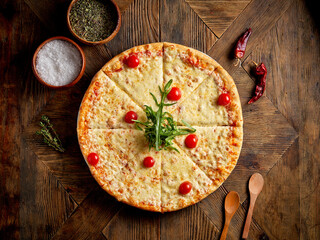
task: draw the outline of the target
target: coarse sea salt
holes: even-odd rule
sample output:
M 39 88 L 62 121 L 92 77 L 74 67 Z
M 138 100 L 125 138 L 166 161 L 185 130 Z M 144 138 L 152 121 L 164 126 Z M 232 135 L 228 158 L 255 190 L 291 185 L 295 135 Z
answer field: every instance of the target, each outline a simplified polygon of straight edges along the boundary
M 37 55 L 36 62 L 36 70 L 40 77 L 44 81 L 50 85 L 57 86 L 61 86 L 66 85 L 72 82 L 79 74 L 81 70 L 82 66 L 82 59 L 81 55 L 79 51 L 75 46 L 68 42 L 64 40 L 51 40 L 42 47 L 39 51 Z

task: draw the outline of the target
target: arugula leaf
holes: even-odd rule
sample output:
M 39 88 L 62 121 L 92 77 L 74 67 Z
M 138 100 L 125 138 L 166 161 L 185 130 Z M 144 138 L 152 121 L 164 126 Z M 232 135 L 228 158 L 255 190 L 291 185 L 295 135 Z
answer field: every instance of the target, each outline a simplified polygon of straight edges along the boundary
M 187 127 L 183 128 L 178 128 L 175 120 L 174 122 L 173 116 L 168 112 L 164 112 L 163 109 L 166 106 L 171 106 L 177 103 L 176 102 L 170 103 L 164 103 L 167 96 L 171 89 L 171 85 L 173 81 L 172 78 L 165 86 L 163 91 L 159 85 L 159 89 L 161 96 L 160 103 L 157 99 L 153 93 L 150 93 L 159 110 L 155 111 L 149 106 L 145 105 L 145 111 L 147 118 L 147 122 L 142 122 L 138 120 L 135 120 L 137 129 L 145 132 L 145 136 L 149 144 L 149 150 L 154 147 L 158 151 L 165 149 L 165 150 L 172 149 L 179 152 L 177 148 L 173 147 L 173 139 L 177 136 L 182 135 L 186 135 L 190 133 L 193 133 L 197 130 L 193 128 L 188 124 L 182 120 L 182 123 Z

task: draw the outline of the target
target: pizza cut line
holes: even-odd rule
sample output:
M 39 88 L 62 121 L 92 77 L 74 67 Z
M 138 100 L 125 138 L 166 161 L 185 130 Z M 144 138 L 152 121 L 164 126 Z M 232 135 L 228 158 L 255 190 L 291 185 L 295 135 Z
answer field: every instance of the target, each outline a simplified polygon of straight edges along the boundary
M 217 189 L 227 178 L 235 167 L 241 150 L 243 138 L 243 123 L 240 100 L 237 89 L 232 78 L 218 63 L 208 56 L 196 50 L 181 45 L 170 43 L 153 43 L 135 47 L 125 51 L 115 57 L 103 66 L 101 70 L 95 75 L 83 98 L 79 111 L 77 129 L 79 144 L 83 155 L 93 176 L 103 189 L 118 200 L 130 205 L 146 210 L 158 212 L 167 212 L 181 209 L 198 202 Z M 170 149 L 157 151 L 153 148 L 149 149 L 148 142 L 143 131 L 136 129 L 134 122 L 138 120 L 143 123 L 147 118 L 144 110 L 145 106 L 149 106 L 153 109 L 157 109 L 156 103 L 149 93 L 154 93 L 155 98 L 160 99 L 159 89 L 163 88 L 172 79 L 171 89 L 164 103 L 177 103 L 166 107 L 165 111 L 169 112 L 178 125 L 182 125 L 186 122 L 195 129 L 194 133 L 175 137 L 172 144 L 175 150 Z

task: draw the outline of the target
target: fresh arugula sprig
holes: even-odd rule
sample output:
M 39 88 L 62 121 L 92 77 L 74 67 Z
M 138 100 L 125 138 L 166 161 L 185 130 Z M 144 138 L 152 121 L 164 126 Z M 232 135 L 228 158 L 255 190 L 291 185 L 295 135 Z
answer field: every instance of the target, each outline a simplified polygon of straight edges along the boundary
M 172 78 L 165 86 L 163 91 L 159 85 L 159 89 L 161 96 L 160 103 L 157 99 L 153 93 L 150 93 L 155 102 L 159 110 L 155 111 L 149 106 L 145 105 L 145 111 L 147 118 L 147 122 L 142 122 L 138 120 L 135 120 L 137 128 L 145 132 L 145 136 L 149 144 L 149 149 L 153 148 L 157 151 L 164 149 L 172 149 L 179 152 L 177 148 L 173 147 L 173 140 L 176 136 L 189 134 L 195 132 L 196 130 L 186 123 L 182 121 L 186 128 L 178 128 L 175 120 L 174 122 L 173 116 L 168 112 L 164 112 L 163 109 L 166 106 L 171 106 L 177 103 L 176 102 L 170 103 L 164 103 L 167 96 L 171 89 L 171 85 L 173 81 Z
M 64 152 L 65 150 L 62 145 L 61 141 L 57 133 L 50 122 L 49 118 L 47 116 L 43 115 L 39 124 L 42 128 L 38 131 L 36 131 L 36 134 L 41 135 L 42 135 L 44 139 L 43 139 L 45 143 L 52 147 L 56 150 L 60 152 Z

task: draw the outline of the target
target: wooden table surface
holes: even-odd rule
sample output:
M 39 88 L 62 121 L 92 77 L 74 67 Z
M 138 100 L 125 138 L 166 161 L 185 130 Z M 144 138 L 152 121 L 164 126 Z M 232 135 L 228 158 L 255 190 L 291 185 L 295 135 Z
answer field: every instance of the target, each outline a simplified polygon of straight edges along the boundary
M 253 172 L 259 172 L 265 177 L 265 186 L 256 203 L 249 239 L 320 239 L 319 165 L 320 161 L 320 69 L 319 20 L 316 5 L 310 1 L 294 0 L 134 0 L 117 0 L 122 13 L 122 26 L 117 36 L 106 45 L 92 47 L 82 45 L 87 59 L 87 65 L 84 77 L 72 88 L 59 91 L 50 90 L 39 83 L 31 71 L 31 60 L 36 47 L 47 38 L 60 35 L 72 38 L 66 27 L 66 10 L 70 1 L 62 0 L 1 0 L 0 5 L 0 35 L 1 39 L 0 68 L 0 147 L 0 239 L 200 239 L 219 239 L 224 220 L 223 205 L 225 195 L 232 190 L 238 191 L 241 199 L 241 204 L 229 227 L 228 239 L 240 239 L 248 204 L 247 182 Z M 238 164 L 226 182 L 216 191 L 198 204 L 176 212 L 161 214 L 142 211 L 118 202 L 100 189 L 91 176 L 79 150 L 76 135 L 76 117 L 81 99 L 93 75 L 113 56 L 133 46 L 158 41 L 168 41 L 190 46 L 206 53 L 218 61 L 233 77 L 240 93 L 244 118 L 244 144 Z M 67 151 L 61 154 L 43 144 L 35 133 L 42 113 L 49 116 L 60 134 Z M 249 75 L 251 62 L 264 62 L 268 69 L 266 94 L 252 106 L 247 104 L 254 89 L 254 81 Z M 234 67 L 230 54 L 237 39 L 249 26 L 253 30 L 242 66 Z

